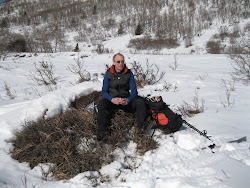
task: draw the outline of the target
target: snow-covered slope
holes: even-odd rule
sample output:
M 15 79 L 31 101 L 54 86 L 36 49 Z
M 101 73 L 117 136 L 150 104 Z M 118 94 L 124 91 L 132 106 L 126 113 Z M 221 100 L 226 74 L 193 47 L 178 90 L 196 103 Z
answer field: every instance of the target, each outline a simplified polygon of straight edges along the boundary
M 249 87 L 236 82 L 230 99 L 233 105 L 225 108 L 222 104 L 226 101 L 225 86 L 221 80 L 225 80 L 227 87 L 232 81 L 230 75 L 232 68 L 230 59 L 224 55 L 179 55 L 177 60 L 179 65 L 175 72 L 168 65 L 174 62 L 174 55 L 137 55 L 131 54 L 125 48 L 125 41 L 122 37 L 108 42 L 113 48 L 114 52 L 123 51 L 129 68 L 134 60 L 144 65 L 147 60 L 158 65 L 161 71 L 166 71 L 164 79 L 156 85 L 147 86 L 139 90 L 139 94 L 143 96 L 150 95 L 161 95 L 166 103 L 174 110 L 184 102 L 191 103 L 197 91 L 200 101 L 205 100 L 204 112 L 186 120 L 200 130 L 207 130 L 208 134 L 217 146 L 213 151 L 201 148 L 208 146 L 211 142 L 185 126 L 178 132 L 166 136 L 157 131 L 153 137 L 161 144 L 156 150 L 147 152 L 144 156 L 139 156 L 134 153 L 135 145 L 131 142 L 126 150 L 117 149 L 113 152 L 117 159 L 112 163 L 102 168 L 99 172 L 105 176 L 110 176 L 111 182 L 100 184 L 100 187 L 132 187 L 136 188 L 171 187 L 248 187 L 250 183 L 250 152 L 249 148 L 250 128 L 250 110 Z M 69 180 L 61 181 L 45 181 L 41 179 L 42 172 L 40 167 L 30 169 L 27 163 L 20 163 L 11 158 L 9 152 L 12 146 L 5 141 L 12 137 L 14 131 L 20 129 L 21 122 L 28 118 L 33 119 L 39 118 L 45 109 L 48 109 L 47 115 L 52 116 L 58 113 L 60 109 L 67 110 L 69 103 L 77 96 L 85 95 L 95 90 L 101 90 L 102 84 L 102 74 L 105 70 L 105 64 L 112 65 L 112 54 L 106 54 L 98 55 L 82 51 L 78 54 L 71 53 L 40 54 L 36 56 L 29 54 L 22 58 L 9 55 L 4 61 L 0 60 L 0 85 L 7 84 L 16 97 L 13 101 L 8 99 L 5 88 L 1 87 L 0 98 L 0 187 L 24 187 L 22 182 L 27 178 L 27 187 L 92 187 L 91 181 L 87 179 L 98 172 L 85 172 Z M 38 86 L 29 79 L 29 72 L 35 72 L 34 63 L 41 61 L 51 62 L 55 67 L 55 75 L 59 77 L 57 90 L 49 93 L 44 86 Z M 76 84 L 78 78 L 66 69 L 78 56 L 83 58 L 85 67 L 91 74 L 98 73 L 98 81 L 92 81 Z M 136 160 L 125 161 L 138 166 L 135 170 L 123 169 L 124 157 L 124 151 Z M 248 141 L 240 143 L 227 143 L 228 141 L 238 139 L 247 136 Z M 172 84 L 169 91 L 162 90 L 165 83 Z M 115 49 L 118 44 L 122 45 Z

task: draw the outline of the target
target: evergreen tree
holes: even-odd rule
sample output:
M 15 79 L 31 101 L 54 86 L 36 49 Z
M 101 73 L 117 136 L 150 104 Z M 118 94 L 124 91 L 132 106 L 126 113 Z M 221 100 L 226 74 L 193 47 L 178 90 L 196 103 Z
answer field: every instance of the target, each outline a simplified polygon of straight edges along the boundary
M 86 12 L 83 12 L 81 17 L 82 19 L 86 19 L 87 17 L 87 16 Z
M 141 35 L 143 32 L 142 26 L 139 24 L 138 24 L 135 31 L 135 35 Z
M 79 52 L 79 47 L 77 42 L 75 49 L 74 48 L 74 52 Z
M 94 5 L 93 11 L 92 14 L 95 15 L 97 14 L 97 5 Z
M 118 35 L 122 35 L 124 31 L 123 32 L 123 27 L 121 22 L 118 30 Z
M 6 19 L 2 19 L 2 21 L 0 23 L 0 27 L 5 28 L 9 27 L 8 26 L 8 23 Z

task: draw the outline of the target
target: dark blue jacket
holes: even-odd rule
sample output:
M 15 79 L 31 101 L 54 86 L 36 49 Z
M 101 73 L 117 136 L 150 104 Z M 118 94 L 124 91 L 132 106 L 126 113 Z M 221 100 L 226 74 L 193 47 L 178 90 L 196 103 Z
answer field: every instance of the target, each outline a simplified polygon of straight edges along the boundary
M 104 77 L 102 91 L 102 96 L 110 101 L 115 97 L 127 98 L 129 101 L 130 102 L 135 98 L 137 94 L 137 90 L 135 81 L 133 73 L 125 66 L 122 72 L 119 73 L 115 71 L 115 67 L 113 64 L 110 69 L 106 72 Z

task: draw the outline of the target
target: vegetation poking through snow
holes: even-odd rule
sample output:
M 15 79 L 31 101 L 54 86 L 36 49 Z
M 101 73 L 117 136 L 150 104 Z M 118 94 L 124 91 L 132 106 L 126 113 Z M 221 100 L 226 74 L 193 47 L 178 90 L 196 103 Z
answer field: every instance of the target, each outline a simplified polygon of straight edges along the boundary
M 117 147 L 125 149 L 130 141 L 137 144 L 137 150 L 138 154 L 143 155 L 144 153 L 157 147 L 157 142 L 150 138 L 149 136 L 140 134 L 137 128 L 136 118 L 134 114 L 118 111 L 112 121 L 111 128 L 111 134 L 106 136 L 104 140 L 100 142 L 96 140 L 97 127 L 96 120 L 96 114 L 84 111 L 84 108 L 93 100 L 97 103 L 100 98 L 100 92 L 94 92 L 86 96 L 81 97 L 72 102 L 71 108 L 65 112 L 48 119 L 42 118 L 37 121 L 32 121 L 26 120 L 23 124 L 23 129 L 16 132 L 14 137 L 10 141 L 13 145 L 14 149 L 10 152 L 12 157 L 20 162 L 28 162 L 31 168 L 33 168 L 41 163 L 49 165 L 49 172 L 46 173 L 46 179 L 53 178 L 58 180 L 65 179 L 69 179 L 80 173 L 87 171 L 98 171 L 103 165 L 111 163 L 114 159 L 112 153 Z M 124 163 L 124 168 L 132 169 L 136 167 L 125 163 Z

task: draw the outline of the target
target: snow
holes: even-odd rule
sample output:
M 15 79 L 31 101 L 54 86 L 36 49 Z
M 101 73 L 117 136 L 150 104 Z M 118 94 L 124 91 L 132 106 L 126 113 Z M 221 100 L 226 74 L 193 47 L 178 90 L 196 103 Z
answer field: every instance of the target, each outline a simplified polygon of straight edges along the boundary
M 135 153 L 136 143 L 129 143 L 125 149 L 117 148 L 113 153 L 116 159 L 112 163 L 102 167 L 99 172 L 84 172 L 69 180 L 56 181 L 52 179 L 48 181 L 43 180 L 41 168 L 46 171 L 47 167 L 45 163 L 31 169 L 27 163 L 21 163 L 12 159 L 9 153 L 12 148 L 11 144 L 6 141 L 12 137 L 14 132 L 22 128 L 21 123 L 27 119 L 37 120 L 47 110 L 45 118 L 53 116 L 68 109 L 70 102 L 77 97 L 86 95 L 95 90 L 101 91 L 103 75 L 106 64 L 111 65 L 113 54 L 103 54 L 99 55 L 86 50 L 79 53 L 71 52 L 48 54 L 28 54 L 24 57 L 16 57 L 10 53 L 6 59 L 0 61 L 0 85 L 7 83 L 17 98 L 10 100 L 2 86 L 0 91 L 0 187 L 24 187 L 23 183 L 26 177 L 28 187 L 94 187 L 90 179 L 99 175 L 108 176 L 112 181 L 101 183 L 99 187 L 113 187 L 158 188 L 169 187 L 174 188 L 207 187 L 225 187 L 246 188 L 250 183 L 250 117 L 250 101 L 249 94 L 250 88 L 239 82 L 234 84 L 235 90 L 231 92 L 231 99 L 235 101 L 232 106 L 224 108 L 222 104 L 226 99 L 225 88 L 221 80 L 223 79 L 228 83 L 232 82 L 230 75 L 232 69 L 231 60 L 225 55 L 211 55 L 202 53 L 188 54 L 191 49 L 186 49 L 182 46 L 174 50 L 168 50 L 161 55 L 131 54 L 126 47 L 127 43 L 131 36 L 127 36 L 118 37 L 105 43 L 105 47 L 112 48 L 114 53 L 119 52 L 124 53 L 129 68 L 133 60 L 145 65 L 146 61 L 157 64 L 161 71 L 166 71 L 165 77 L 160 83 L 139 89 L 139 95 L 145 96 L 149 94 L 154 95 L 161 95 L 166 103 L 175 111 L 184 101 L 191 104 L 196 91 L 199 97 L 199 102 L 204 99 L 204 113 L 185 119 L 200 130 L 206 130 L 217 147 L 212 150 L 203 148 L 213 143 L 186 126 L 172 135 L 162 135 L 160 131 L 156 131 L 153 138 L 159 143 L 159 147 L 140 156 Z M 50 92 L 43 86 L 39 86 L 30 80 L 29 72 L 35 72 L 34 64 L 42 61 L 51 62 L 55 67 L 55 76 L 59 76 L 57 89 Z M 78 76 L 68 71 L 67 67 L 75 62 L 75 59 L 82 56 L 85 68 L 93 76 L 97 72 L 99 79 L 77 84 Z M 178 54 L 179 65 L 176 71 L 172 70 L 168 65 L 174 62 L 174 54 Z M 210 37 L 211 31 L 208 38 L 204 32 L 194 43 L 198 45 Z M 226 143 L 229 141 L 241 138 L 247 136 L 247 141 L 240 143 Z M 161 90 L 166 82 L 172 84 L 169 91 Z M 131 169 L 124 168 L 124 164 L 135 167 Z

